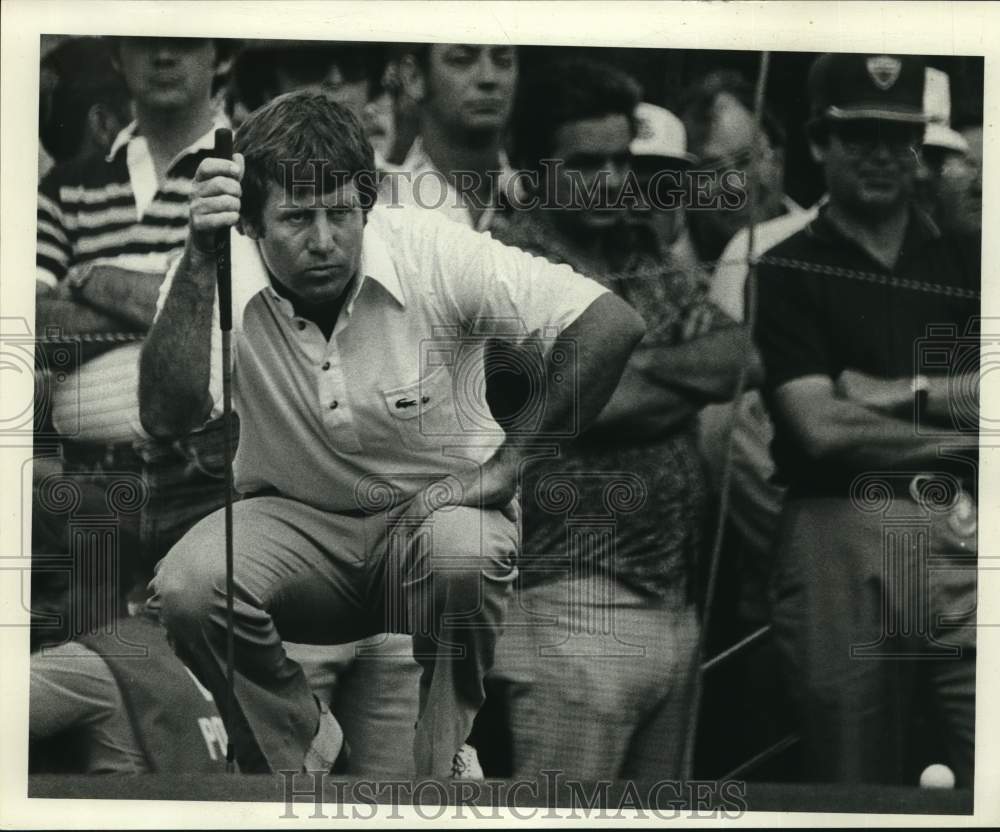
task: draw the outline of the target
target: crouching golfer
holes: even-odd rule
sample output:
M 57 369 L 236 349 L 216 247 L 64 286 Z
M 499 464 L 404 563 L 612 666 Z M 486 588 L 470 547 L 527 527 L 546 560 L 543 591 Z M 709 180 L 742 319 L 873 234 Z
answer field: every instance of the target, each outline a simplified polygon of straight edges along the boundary
M 226 715 L 242 772 L 328 769 L 342 752 L 343 734 L 332 715 L 316 703 L 300 667 L 285 655 L 281 642 L 344 643 L 382 632 L 410 632 L 423 672 L 414 752 L 417 776 L 449 777 L 484 697 L 482 679 L 490 667 L 516 570 L 518 473 L 539 440 L 551 446 L 587 427 L 614 391 L 627 358 L 645 330 L 638 314 L 595 282 L 415 207 L 376 206 L 373 152 L 356 118 L 322 92 L 302 91 L 279 97 L 249 117 L 236 136 L 234 161 L 206 158 L 195 175 L 187 248 L 162 285 L 159 314 L 142 352 L 140 378 L 141 419 L 154 437 L 181 436 L 219 412 L 222 366 L 213 247 L 217 230 L 233 227 L 233 403 L 242 424 L 234 480 L 244 498 L 234 505 L 235 713 Z M 221 704 L 226 702 L 226 622 L 224 512 L 204 518 L 159 562 L 152 597 L 180 655 Z M 483 344 L 493 337 L 536 343 L 541 368 L 529 428 L 510 438 L 491 419 L 482 382 Z

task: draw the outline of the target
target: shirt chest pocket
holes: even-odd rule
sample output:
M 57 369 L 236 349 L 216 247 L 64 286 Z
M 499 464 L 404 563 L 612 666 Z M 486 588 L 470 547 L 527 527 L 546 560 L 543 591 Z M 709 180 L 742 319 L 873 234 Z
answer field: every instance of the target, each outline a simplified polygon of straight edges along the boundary
M 404 446 L 408 448 L 423 450 L 433 447 L 440 447 L 461 433 L 461 427 L 457 416 L 452 377 L 447 366 L 443 364 L 424 377 L 410 384 L 382 391 L 385 408 Z

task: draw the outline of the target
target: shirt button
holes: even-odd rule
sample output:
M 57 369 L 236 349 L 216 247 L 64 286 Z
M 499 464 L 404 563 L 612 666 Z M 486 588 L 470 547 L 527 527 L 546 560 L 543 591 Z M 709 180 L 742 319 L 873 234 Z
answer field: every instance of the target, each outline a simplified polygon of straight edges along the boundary
M 306 327 L 306 322 L 302 320 L 298 320 L 296 324 L 298 329 L 301 331 L 305 329 Z
M 325 361 L 327 362 L 324 362 L 321 368 L 323 371 L 327 371 L 330 369 L 331 365 L 329 361 Z
M 329 407 L 332 411 L 333 410 L 337 409 L 339 402 L 335 400 L 330 403 Z

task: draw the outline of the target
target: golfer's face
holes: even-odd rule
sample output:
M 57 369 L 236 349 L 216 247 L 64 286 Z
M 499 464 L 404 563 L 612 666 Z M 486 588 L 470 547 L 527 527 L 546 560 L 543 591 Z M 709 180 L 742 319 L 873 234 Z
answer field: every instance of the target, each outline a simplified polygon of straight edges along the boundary
M 273 277 L 292 293 L 308 303 L 320 303 L 335 300 L 355 275 L 360 265 L 364 224 L 364 218 L 355 184 L 351 182 L 330 193 L 316 194 L 311 188 L 297 189 L 290 195 L 276 183 L 271 183 L 262 214 L 263 235 L 258 238 L 261 254 Z

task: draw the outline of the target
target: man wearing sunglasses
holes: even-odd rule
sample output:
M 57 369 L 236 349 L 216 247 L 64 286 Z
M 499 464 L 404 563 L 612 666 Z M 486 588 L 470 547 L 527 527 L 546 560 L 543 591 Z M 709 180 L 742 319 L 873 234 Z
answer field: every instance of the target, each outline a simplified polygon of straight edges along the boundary
M 972 327 L 979 313 L 980 253 L 963 238 L 943 233 L 913 205 L 925 123 L 923 61 L 908 56 L 828 54 L 816 60 L 808 78 L 813 117 L 808 127 L 812 156 L 824 169 L 828 198 L 814 222 L 767 253 L 760 266 L 756 336 L 765 366 L 764 397 L 775 423 L 774 455 L 778 476 L 789 488 L 777 536 L 772 593 L 774 634 L 801 722 L 803 761 L 810 779 L 832 782 L 916 783 L 922 765 L 943 761 L 953 769 L 959 786 L 971 787 L 974 755 L 976 492 L 978 401 L 978 335 Z M 930 728 L 942 738 L 938 749 L 913 749 L 920 690 L 932 710 Z

